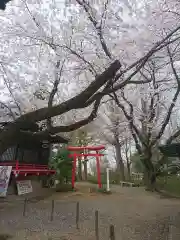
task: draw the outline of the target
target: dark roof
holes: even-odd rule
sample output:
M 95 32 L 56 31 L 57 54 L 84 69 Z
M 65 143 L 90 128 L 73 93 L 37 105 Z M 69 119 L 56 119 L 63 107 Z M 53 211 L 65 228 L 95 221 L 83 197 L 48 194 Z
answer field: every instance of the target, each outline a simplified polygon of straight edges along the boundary
M 5 10 L 6 8 L 6 4 L 10 1 L 12 0 L 0 0 L 0 8 L 1 10 Z
M 163 145 L 159 146 L 159 149 L 161 152 L 162 153 L 166 156 L 169 157 L 180 157 L 180 143 L 171 143 L 173 144 Z

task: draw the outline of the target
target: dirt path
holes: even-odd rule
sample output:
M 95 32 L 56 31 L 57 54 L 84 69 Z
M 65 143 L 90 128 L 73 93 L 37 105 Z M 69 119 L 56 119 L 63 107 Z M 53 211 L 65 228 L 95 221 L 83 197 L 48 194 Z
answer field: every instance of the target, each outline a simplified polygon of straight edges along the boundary
M 1 209 L 0 214 L 0 231 L 6 233 L 12 234 L 15 239 L 40 239 L 44 240 L 51 239 L 55 239 L 90 240 L 95 239 L 94 226 L 94 214 L 95 210 L 99 210 L 99 225 L 100 239 L 108 240 L 109 230 L 109 225 L 112 224 L 115 226 L 117 240 L 126 240 L 130 239 L 139 240 L 144 239 L 153 240 L 168 239 L 179 240 L 180 234 L 180 201 L 171 199 L 161 199 L 158 195 L 146 192 L 141 188 L 122 188 L 118 186 L 114 186 L 111 191 L 115 192 L 111 195 L 100 195 L 88 194 L 88 185 L 83 185 L 80 187 L 83 193 L 77 195 L 72 193 L 64 195 L 60 194 L 56 194 L 50 198 L 37 203 L 28 205 L 26 211 L 26 217 L 21 216 L 23 207 L 21 203 L 14 207 L 8 208 L 6 207 Z M 78 232 L 75 227 L 75 215 L 76 201 L 80 201 L 80 229 Z M 55 207 L 54 218 L 52 222 L 50 221 L 51 205 L 51 199 L 55 199 Z

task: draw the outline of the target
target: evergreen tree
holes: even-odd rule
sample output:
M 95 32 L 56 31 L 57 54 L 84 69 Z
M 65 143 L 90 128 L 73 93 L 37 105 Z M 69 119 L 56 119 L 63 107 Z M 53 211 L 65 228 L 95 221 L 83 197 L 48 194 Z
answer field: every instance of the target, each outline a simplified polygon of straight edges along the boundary
M 58 150 L 58 151 L 54 157 L 52 157 L 51 162 L 51 166 L 52 166 L 56 169 L 57 173 L 57 177 L 58 179 L 61 183 L 65 181 L 67 182 L 70 181 L 72 172 L 72 158 L 69 157 L 70 153 L 71 153 L 67 148 L 67 146 L 63 146 L 62 148 Z

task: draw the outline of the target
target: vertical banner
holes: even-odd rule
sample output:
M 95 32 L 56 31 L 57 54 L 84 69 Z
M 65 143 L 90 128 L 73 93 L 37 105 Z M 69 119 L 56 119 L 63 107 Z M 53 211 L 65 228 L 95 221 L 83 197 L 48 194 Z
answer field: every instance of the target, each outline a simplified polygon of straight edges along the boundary
M 0 166 L 0 197 L 4 197 L 6 196 L 9 183 L 11 173 L 12 169 L 12 166 Z

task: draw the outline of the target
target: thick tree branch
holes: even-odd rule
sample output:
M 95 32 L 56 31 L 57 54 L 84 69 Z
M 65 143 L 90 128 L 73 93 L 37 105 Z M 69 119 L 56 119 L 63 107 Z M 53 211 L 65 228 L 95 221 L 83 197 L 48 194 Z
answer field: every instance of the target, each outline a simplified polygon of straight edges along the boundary
M 131 82 L 130 80 L 144 67 L 147 62 L 152 56 L 154 54 L 159 51 L 165 47 L 169 46 L 172 42 L 173 43 L 179 39 L 180 39 L 180 37 L 176 38 L 172 40 L 169 40 L 176 32 L 180 30 L 180 24 L 178 27 L 173 30 L 164 38 L 160 41 L 155 44 L 146 55 L 141 58 L 132 64 L 124 70 L 117 74 L 116 74 L 115 78 L 113 82 L 116 83 L 118 79 L 130 70 L 131 70 L 135 67 L 136 69 L 122 82 L 116 85 L 114 85 L 113 90 L 111 89 L 105 91 L 104 94 L 109 94 L 118 90 L 121 89 L 128 84 L 133 83 L 133 81 Z M 140 81 L 139 84 L 141 84 L 145 81 Z M 149 82 L 147 79 L 146 83 Z M 137 83 L 136 81 L 135 83 Z
M 175 38 L 171 40 L 170 39 L 176 32 L 180 30 L 180 25 L 174 29 L 168 34 L 162 40 L 155 43 L 154 45 L 147 54 L 133 63 L 128 67 L 124 70 L 120 72 L 120 73 L 116 75 L 116 80 L 120 78 L 122 75 L 135 67 L 136 67 L 136 70 L 123 82 L 116 86 L 114 86 L 114 89 L 117 90 L 120 88 L 126 85 L 127 82 L 134 76 L 138 73 L 150 58 L 153 54 L 174 42 L 178 40 L 180 37 Z
M 51 136 L 53 135 L 46 133 L 48 134 L 35 134 L 31 132 L 23 131 L 22 130 L 19 134 L 19 138 L 17 140 L 16 144 L 21 144 L 21 140 L 22 142 L 24 138 L 25 139 L 29 141 L 30 142 L 37 142 L 37 143 L 41 142 L 46 141 L 51 144 L 56 143 L 56 144 L 59 143 L 63 143 L 67 144 L 68 143 L 68 139 L 62 137 L 58 135 Z
M 54 116 L 60 115 L 73 109 L 84 108 L 85 102 L 100 88 L 105 84 L 108 86 L 108 81 L 113 78 L 120 67 L 120 62 L 116 60 L 101 74 L 95 78 L 95 79 L 86 89 L 76 96 L 58 105 L 53 106 L 49 109 L 48 107 L 44 108 L 25 114 L 17 119 L 17 120 L 13 122 L 8 124 L 1 132 L 0 137 L 0 154 L 2 154 L 5 150 L 11 146 L 15 145 L 17 143 L 17 139 L 19 135 L 22 130 L 21 128 L 24 123 L 31 123 L 41 121 Z M 97 97 L 99 98 L 95 101 L 94 108 L 90 116 L 87 118 L 69 126 L 63 126 L 51 128 L 52 133 L 47 130 L 45 132 L 41 132 L 42 136 L 38 136 L 42 139 L 47 138 L 49 134 L 54 134 L 60 131 L 62 132 L 71 131 L 75 130 L 87 124 L 92 121 L 96 116 L 97 110 L 100 103 L 102 97 Z M 27 134 L 35 134 L 30 132 Z M 37 134 L 41 134 L 37 132 Z M 36 134 L 35 136 L 36 139 Z
M 49 112 L 48 108 L 43 108 L 30 113 L 26 114 L 19 119 L 18 120 L 28 119 L 29 117 L 34 121 L 39 121 L 44 120 L 50 117 L 56 116 L 64 113 L 72 109 L 76 109 L 85 107 L 93 103 L 99 96 L 96 95 L 105 95 L 118 90 L 125 86 L 131 79 L 144 65 L 148 59 L 150 57 L 157 51 L 157 47 L 159 49 L 164 47 L 163 43 L 169 39 L 172 35 L 180 29 L 180 26 L 179 26 L 168 34 L 164 39 L 155 44 L 155 45 L 145 56 L 134 63 L 127 68 L 123 71 L 120 72 L 122 73 L 116 74 L 116 72 L 120 69 L 121 65 L 120 62 L 117 60 L 112 63 L 103 73 L 95 78 L 95 81 L 90 84 L 88 88 L 85 89 L 82 93 L 75 97 L 59 105 L 52 107 Z M 105 90 L 102 92 L 95 94 L 97 90 L 105 84 L 109 79 L 113 79 L 114 76 L 115 78 L 115 83 L 119 78 L 121 76 L 129 70 L 136 66 L 137 65 L 138 65 L 137 69 L 124 81 L 119 84 L 115 85 L 113 89 L 110 88 Z M 91 96 L 93 98 L 90 100 Z
M 0 139 L 0 154 L 1 154 L 9 147 L 16 144 L 21 140 L 26 138 L 32 141 L 34 140 L 41 141 L 46 140 L 51 142 L 56 140 L 60 142 L 67 143 L 68 140 L 63 138 L 60 136 L 51 136 L 54 135 L 60 132 L 68 132 L 73 131 L 93 121 L 97 114 L 98 108 L 100 104 L 101 99 L 100 99 L 95 102 L 94 107 L 90 115 L 86 118 L 73 124 L 66 126 L 61 126 L 53 127 L 50 129 L 38 132 L 33 132 L 28 130 L 23 130 L 21 124 L 17 126 L 9 123 L 1 132 Z
M 49 109 L 48 107 L 42 108 L 32 112 L 25 114 L 19 118 L 17 119 L 16 123 L 18 122 L 31 120 L 31 121 L 35 122 L 44 120 L 50 117 L 54 117 L 55 116 L 60 115 L 73 109 L 77 109 L 84 108 L 85 102 L 100 88 L 105 84 L 108 80 L 113 78 L 118 70 L 119 70 L 121 66 L 120 61 L 116 60 L 101 74 L 95 78 L 95 79 L 86 89 L 76 96 L 58 105 L 54 106 Z M 92 102 L 88 104 L 90 105 Z
M 74 131 L 79 128 L 84 126 L 91 122 L 96 118 L 97 114 L 98 108 L 100 104 L 101 99 L 99 99 L 99 100 L 95 102 L 93 109 L 90 115 L 86 118 L 70 125 L 64 126 L 59 126 L 51 127 L 51 128 L 40 132 L 32 133 L 28 132 L 27 134 L 31 135 L 35 137 L 40 137 L 41 139 L 45 138 L 50 135 L 55 135 L 56 133 L 63 132 L 69 132 Z

